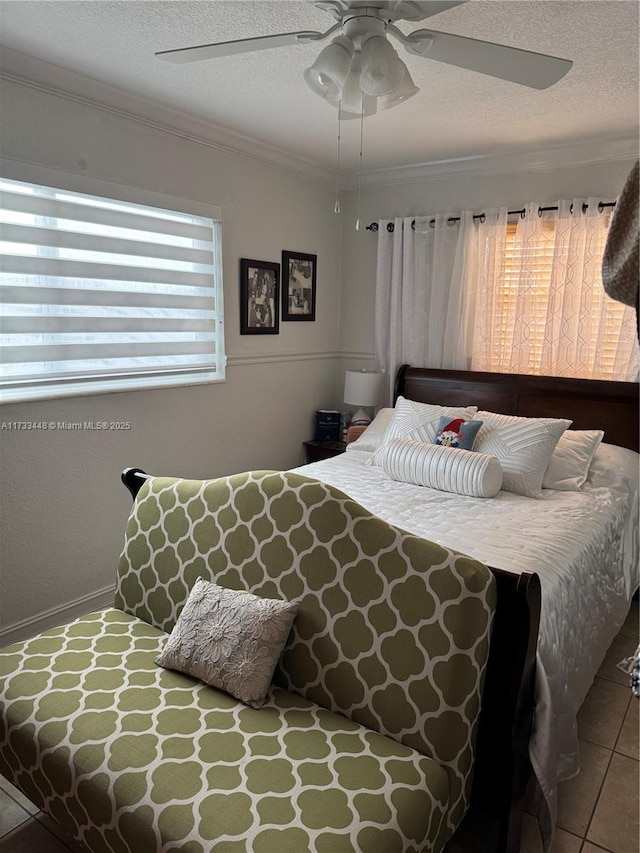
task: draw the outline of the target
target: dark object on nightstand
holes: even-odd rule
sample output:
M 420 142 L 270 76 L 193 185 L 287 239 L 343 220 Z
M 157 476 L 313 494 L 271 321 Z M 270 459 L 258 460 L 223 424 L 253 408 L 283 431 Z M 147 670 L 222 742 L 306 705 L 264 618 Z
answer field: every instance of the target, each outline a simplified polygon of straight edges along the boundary
M 341 415 L 339 411 L 335 410 L 316 410 L 316 416 L 314 440 L 322 443 L 340 441 L 341 435 Z
M 336 456 L 344 452 L 347 446 L 345 442 L 337 441 L 322 441 L 311 440 L 303 442 L 305 448 L 308 463 L 316 462 Z

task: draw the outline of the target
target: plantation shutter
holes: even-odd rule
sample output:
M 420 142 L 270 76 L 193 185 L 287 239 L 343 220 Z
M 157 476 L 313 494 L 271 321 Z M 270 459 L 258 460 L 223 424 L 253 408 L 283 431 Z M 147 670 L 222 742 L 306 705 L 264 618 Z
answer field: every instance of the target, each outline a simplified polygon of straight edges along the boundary
M 220 223 L 205 217 L 0 178 L 0 286 L 2 327 L 0 337 L 0 393 L 3 401 L 19 400 L 223 380 L 225 366 L 222 303 Z

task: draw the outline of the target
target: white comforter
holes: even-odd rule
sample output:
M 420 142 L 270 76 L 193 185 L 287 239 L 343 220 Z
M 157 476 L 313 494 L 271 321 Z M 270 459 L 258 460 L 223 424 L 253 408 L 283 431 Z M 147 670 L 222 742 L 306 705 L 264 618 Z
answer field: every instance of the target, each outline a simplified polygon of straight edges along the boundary
M 607 445 L 600 446 L 583 492 L 544 491 L 544 498 L 538 500 L 502 491 L 493 499 L 466 497 L 391 480 L 382 468 L 365 465 L 371 454 L 354 450 L 338 457 L 297 468 L 296 472 L 334 485 L 375 514 L 408 531 L 474 557 L 488 565 L 518 573 L 526 569 L 539 573 L 543 595 L 539 638 L 535 721 L 530 747 L 531 761 L 547 804 L 547 815 L 541 815 L 544 835 L 549 839 L 555 824 L 558 782 L 577 774 L 579 767 L 576 715 L 609 646 L 619 630 L 628 611 L 630 597 L 638 585 L 638 453 Z

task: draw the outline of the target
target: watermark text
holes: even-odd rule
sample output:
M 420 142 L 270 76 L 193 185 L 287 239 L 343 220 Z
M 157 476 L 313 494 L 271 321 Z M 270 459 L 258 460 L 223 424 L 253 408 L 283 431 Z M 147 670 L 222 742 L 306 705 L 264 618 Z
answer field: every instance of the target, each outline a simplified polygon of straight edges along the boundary
M 87 421 L 75 422 L 55 421 L 4 421 L 0 422 L 0 432 L 15 431 L 126 431 L 131 429 L 131 422 L 119 421 Z

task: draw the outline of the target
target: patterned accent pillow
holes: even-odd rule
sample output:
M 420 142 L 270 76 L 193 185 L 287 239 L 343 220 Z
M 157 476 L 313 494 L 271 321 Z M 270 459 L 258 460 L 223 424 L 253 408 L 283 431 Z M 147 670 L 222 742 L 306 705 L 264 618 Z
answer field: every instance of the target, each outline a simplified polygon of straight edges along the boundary
M 476 413 L 478 407 L 472 406 L 461 408 L 426 404 L 408 400 L 401 396 L 397 400 L 392 420 L 387 429 L 383 442 L 366 464 L 378 466 L 382 465 L 387 445 L 396 438 L 404 438 L 425 443 L 433 443 L 440 418 L 446 415 L 450 420 L 454 418 L 472 419 Z
M 456 418 L 452 419 L 448 416 L 442 416 L 439 421 L 435 438 L 433 443 L 444 446 L 457 448 L 463 450 L 471 451 L 478 432 L 483 423 L 481 420 L 465 420 L 462 418 Z
M 543 477 L 561 435 L 571 425 L 572 421 L 548 418 L 527 418 L 480 411 L 477 416 L 484 421 L 476 439 L 475 451 L 495 456 L 500 462 L 503 472 L 503 490 L 529 497 L 541 498 Z
M 199 578 L 195 583 L 163 651 L 155 661 L 158 665 L 190 675 L 209 685 L 225 691 L 249 706 L 259 708 L 263 705 L 275 668 L 287 641 L 298 607 L 297 603 L 259 597 L 247 592 L 227 589 Z

